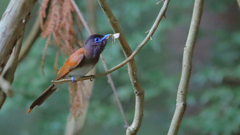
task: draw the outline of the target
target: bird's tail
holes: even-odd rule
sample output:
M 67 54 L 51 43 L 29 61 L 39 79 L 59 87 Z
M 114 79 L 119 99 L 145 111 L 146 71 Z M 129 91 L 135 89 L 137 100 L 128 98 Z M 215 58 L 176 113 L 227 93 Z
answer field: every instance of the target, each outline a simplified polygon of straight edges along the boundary
M 40 106 L 54 91 L 59 87 L 53 84 L 51 85 L 37 98 L 31 105 L 27 113 L 27 114 L 31 112 L 31 111 L 36 105 Z

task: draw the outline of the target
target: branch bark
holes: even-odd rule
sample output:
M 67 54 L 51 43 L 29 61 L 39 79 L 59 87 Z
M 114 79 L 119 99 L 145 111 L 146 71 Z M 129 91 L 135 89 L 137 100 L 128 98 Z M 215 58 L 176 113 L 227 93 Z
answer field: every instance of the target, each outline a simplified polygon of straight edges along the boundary
M 6 64 L 9 60 L 10 54 L 14 55 L 16 54 L 12 53 L 13 49 L 16 44 L 20 44 L 19 47 L 21 47 L 23 34 L 26 23 L 30 17 L 30 12 L 35 4 L 36 0 L 11 0 L 7 8 L 2 16 L 2 18 L 0 22 L 0 68 L 0 75 L 5 76 L 4 79 L 10 82 L 12 82 L 14 73 L 16 68 L 16 67 L 14 67 L 15 69 L 10 72 L 8 72 L 8 75 L 3 75 L 2 73 L 4 69 L 8 69 L 9 68 L 5 68 Z M 0 108 L 1 108 L 6 98 L 6 94 L 1 91 L 3 90 L 0 90 Z M 9 78 L 11 79 L 5 79 L 5 77 Z M 17 67 L 17 63 L 18 62 L 15 63 Z
M 186 101 L 188 88 L 191 74 L 192 64 L 192 60 L 193 52 L 195 45 L 200 24 L 201 18 L 202 13 L 203 9 L 204 0 L 195 0 L 193 11 L 192 18 L 188 35 L 186 43 L 184 48 L 183 57 L 182 69 L 182 73 L 178 89 L 176 102 L 176 107 L 175 111 L 168 133 L 168 135 L 176 135 L 180 126 L 184 113 L 186 109 L 187 102 Z
M 0 73 L 1 73 L 7 62 L 8 58 L 9 58 L 13 48 L 19 38 L 19 33 L 21 33 L 24 29 L 24 27 L 30 16 L 30 12 L 33 7 L 33 6 L 36 1 L 37 0 L 11 0 L 7 8 L 4 13 L 0 22 L 0 42 Z

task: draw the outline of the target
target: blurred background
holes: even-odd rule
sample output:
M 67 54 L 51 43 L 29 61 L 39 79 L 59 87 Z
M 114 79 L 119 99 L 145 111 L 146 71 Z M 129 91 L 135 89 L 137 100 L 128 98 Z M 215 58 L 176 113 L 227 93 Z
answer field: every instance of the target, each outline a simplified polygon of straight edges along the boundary
M 193 67 L 187 99 L 187 108 L 179 130 L 179 135 L 216 135 L 220 134 L 229 135 L 235 135 L 240 134 L 240 67 L 240 10 L 235 0 L 213 0 L 209 1 L 205 1 L 201 24 L 197 40 L 193 57 Z M 141 50 L 135 57 L 139 80 L 145 90 L 145 102 L 144 117 L 138 135 L 144 135 L 149 134 L 153 135 L 166 134 L 168 130 L 175 108 L 177 90 L 181 72 L 182 55 L 191 19 L 194 1 L 177 1 L 171 0 L 166 13 L 166 17 L 162 20 L 157 30 L 150 41 Z M 59 135 L 64 134 L 70 108 L 68 86 L 67 84 L 61 87 L 58 92 L 54 93 L 41 107 L 36 107 L 30 114 L 26 114 L 28 108 L 35 98 L 42 93 L 55 77 L 54 64 L 57 48 L 51 44 L 46 52 L 45 67 L 44 69 L 45 75 L 41 74 L 41 63 L 42 55 L 46 39 L 39 37 L 31 49 L 28 55 L 19 65 L 16 71 L 14 81 L 12 87 L 14 91 L 14 96 L 7 99 L 0 112 L 0 135 L 13 135 L 17 134 L 26 135 L 40 134 L 55 135 Z M 124 122 L 117 106 L 116 100 L 106 77 L 100 77 L 95 80 L 95 82 L 85 124 L 79 135 L 120 135 L 125 134 Z M 107 0 L 122 29 L 133 51 L 145 37 L 146 33 L 151 27 L 163 3 L 156 5 L 156 0 L 149 0 L 113 1 Z M 129 78 L 126 65 L 111 74 L 119 95 L 129 123 L 133 121 L 135 98 Z M 116 41 L 113 46 L 110 41 L 103 53 L 109 68 L 113 67 L 125 59 L 118 41 Z M 96 0 L 96 23 L 97 33 L 102 34 L 113 33 L 112 29 Z M 28 23 L 26 28 L 25 37 L 28 35 L 37 16 L 41 0 L 36 3 L 31 19 Z M 87 1 L 83 1 L 77 0 L 76 2 L 83 13 L 87 21 L 89 20 Z M 0 14 L 3 14 L 9 2 L 8 0 L 0 0 Z M 58 66 L 61 67 L 68 56 L 64 55 L 60 53 Z M 104 72 L 101 62 L 96 65 L 96 73 Z M 86 30 L 85 34 L 87 38 Z

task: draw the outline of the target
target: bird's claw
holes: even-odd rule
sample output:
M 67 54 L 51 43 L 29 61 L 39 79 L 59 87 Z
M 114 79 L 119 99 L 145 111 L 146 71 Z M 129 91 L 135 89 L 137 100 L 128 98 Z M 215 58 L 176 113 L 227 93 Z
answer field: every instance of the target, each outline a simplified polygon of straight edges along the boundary
M 72 81 L 71 80 L 72 83 L 76 82 L 74 77 L 71 77 Z
M 90 79 L 90 81 L 93 81 L 95 77 L 95 75 L 91 75 L 88 77 L 92 77 Z

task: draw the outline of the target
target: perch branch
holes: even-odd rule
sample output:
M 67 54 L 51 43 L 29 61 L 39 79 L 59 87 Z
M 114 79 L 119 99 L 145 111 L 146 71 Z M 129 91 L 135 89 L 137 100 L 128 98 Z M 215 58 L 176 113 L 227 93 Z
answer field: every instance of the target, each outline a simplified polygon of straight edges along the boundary
M 192 18 L 188 35 L 186 43 L 184 49 L 183 56 L 182 69 L 182 73 L 178 89 L 176 102 L 176 107 L 175 111 L 168 133 L 168 135 L 177 135 L 184 113 L 186 109 L 187 101 L 186 103 L 187 94 L 189 83 L 190 78 L 191 74 L 192 64 L 192 58 L 193 52 L 197 37 L 197 34 L 199 29 L 201 18 L 202 13 L 203 9 L 203 5 L 204 1 L 202 0 L 195 0 L 193 11 Z

